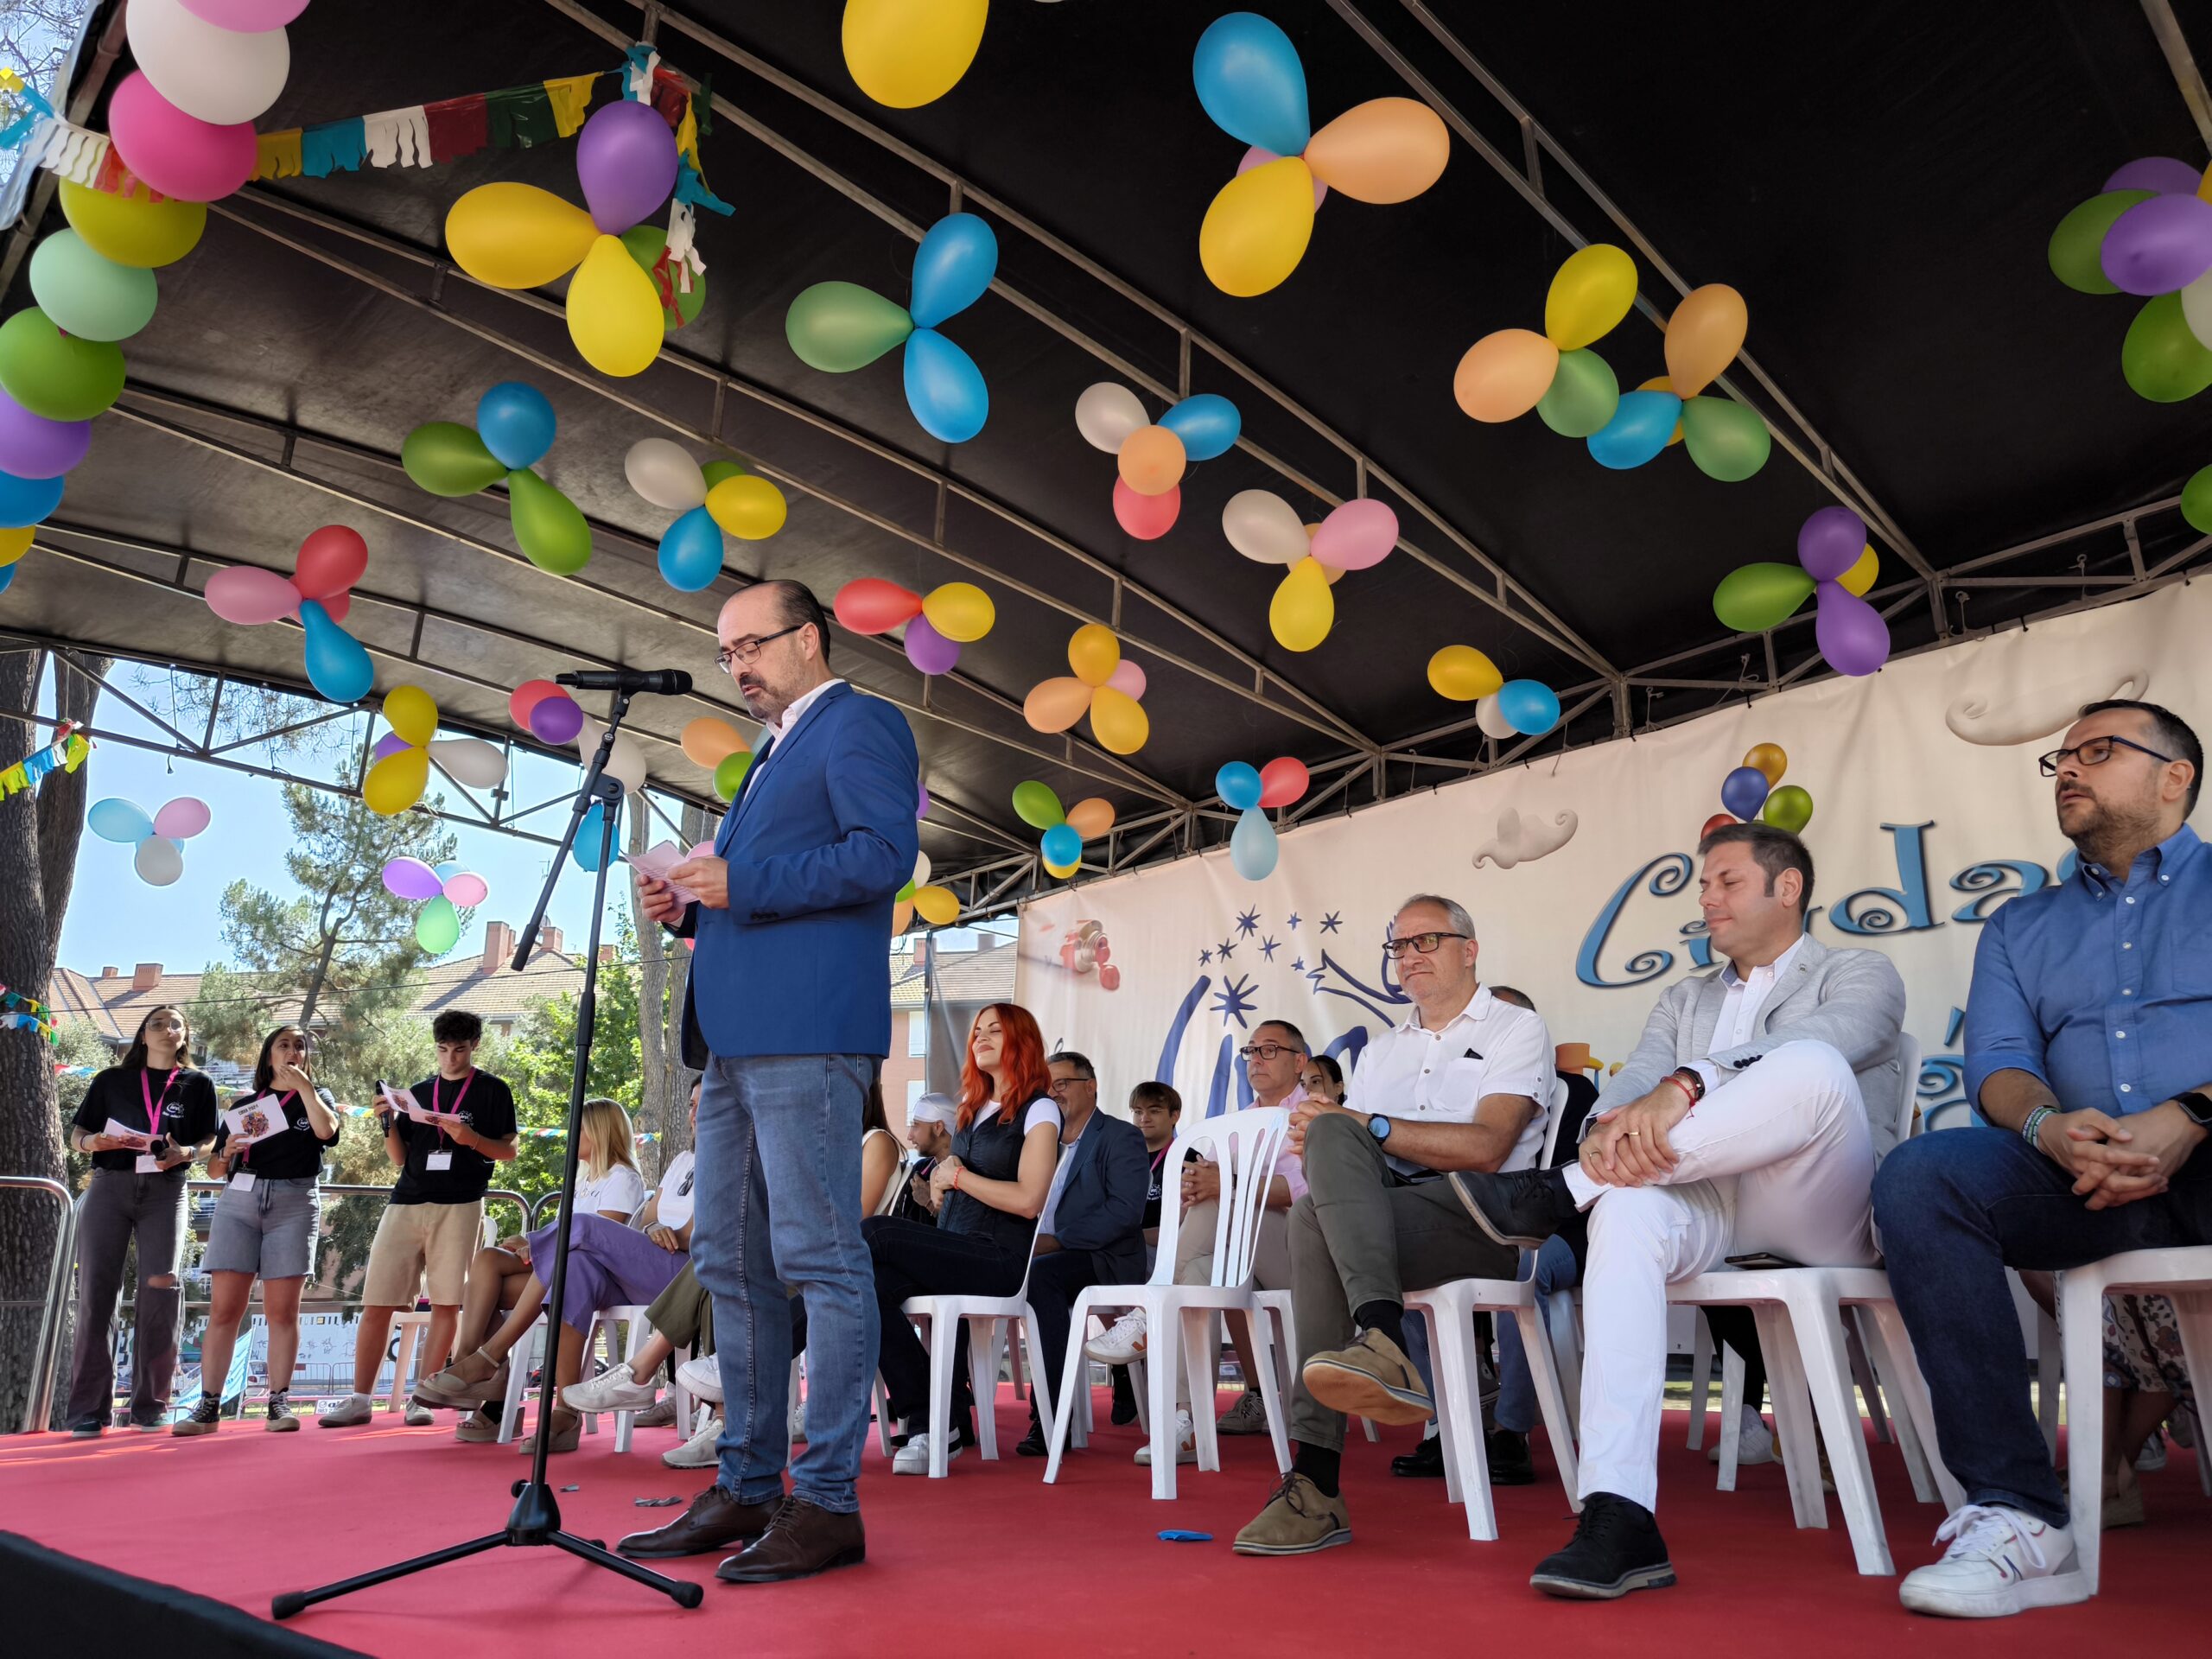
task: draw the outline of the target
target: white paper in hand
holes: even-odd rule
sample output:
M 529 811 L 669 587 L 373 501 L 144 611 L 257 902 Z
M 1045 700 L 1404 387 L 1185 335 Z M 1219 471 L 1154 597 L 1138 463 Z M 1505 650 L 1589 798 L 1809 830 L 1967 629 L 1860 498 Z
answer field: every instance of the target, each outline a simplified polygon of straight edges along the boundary
M 232 1149 L 248 1146 L 283 1132 L 289 1126 L 280 1104 L 274 1098 L 264 1097 L 244 1103 L 223 1114 L 223 1122 L 228 1132 L 226 1146 Z
M 143 1151 L 151 1145 L 150 1138 L 143 1129 L 136 1129 L 111 1117 L 106 1122 L 102 1132 L 106 1136 L 122 1141 L 125 1143 L 124 1150 Z
M 671 842 L 664 841 L 642 852 L 624 855 L 625 861 L 652 879 L 665 883 L 680 904 L 689 905 L 696 901 L 698 894 L 670 879 L 669 872 L 677 866 L 689 861 L 691 855 Z

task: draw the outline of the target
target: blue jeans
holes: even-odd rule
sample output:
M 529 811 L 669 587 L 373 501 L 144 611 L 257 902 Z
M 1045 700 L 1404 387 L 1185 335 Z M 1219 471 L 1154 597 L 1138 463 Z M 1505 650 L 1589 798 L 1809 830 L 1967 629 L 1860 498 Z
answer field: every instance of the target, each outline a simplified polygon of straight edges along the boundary
M 712 1057 L 702 1077 L 696 1140 L 698 1179 L 691 1256 L 696 1277 L 715 1299 L 714 1328 L 726 1403 L 718 1483 L 748 1504 L 780 1498 L 788 1446 L 786 1412 L 792 1345 L 791 1293 L 804 1294 L 807 1319 L 808 1442 L 792 1468 L 792 1494 L 830 1512 L 854 1513 L 880 1335 L 869 1255 L 861 1233 L 861 1147 L 865 1097 L 879 1062 L 867 1055 Z
M 2177 1172 L 2166 1194 L 2094 1211 L 2071 1192 L 2072 1178 L 2016 1134 L 1998 1128 L 1960 1128 L 1929 1134 L 1902 1144 L 1884 1160 L 1873 1184 L 1875 1218 L 1892 1287 L 1932 1397 L 1941 1457 L 1974 1503 L 2000 1504 L 2065 1527 L 2069 1512 L 2031 1407 L 2021 1337 L 2005 1268 L 2063 1271 L 2126 1251 L 2212 1243 L 2212 1154 L 2201 1150 Z
M 1534 1431 L 1538 1414 L 1533 1381 L 1523 1350 L 1518 1321 L 1509 1315 L 1496 1315 L 1500 1386 L 1495 1416 L 1498 1428 L 1525 1435 Z M 1548 1295 L 1571 1289 L 1580 1278 L 1573 1251 L 1565 1238 L 1554 1235 L 1533 1255 L 1533 1270 L 1540 1319 L 1544 1318 L 1544 1304 Z M 1520 1279 L 1530 1278 L 1531 1254 L 1523 1252 Z

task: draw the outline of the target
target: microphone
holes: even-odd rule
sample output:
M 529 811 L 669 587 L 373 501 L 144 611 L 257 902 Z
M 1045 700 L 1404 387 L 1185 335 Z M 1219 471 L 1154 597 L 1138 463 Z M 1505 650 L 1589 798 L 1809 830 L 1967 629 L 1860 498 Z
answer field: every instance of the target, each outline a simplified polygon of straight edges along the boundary
M 582 690 L 599 690 L 671 696 L 685 695 L 693 690 L 693 681 L 690 672 L 674 669 L 646 670 L 624 668 L 607 671 L 582 671 L 556 675 L 556 684 Z

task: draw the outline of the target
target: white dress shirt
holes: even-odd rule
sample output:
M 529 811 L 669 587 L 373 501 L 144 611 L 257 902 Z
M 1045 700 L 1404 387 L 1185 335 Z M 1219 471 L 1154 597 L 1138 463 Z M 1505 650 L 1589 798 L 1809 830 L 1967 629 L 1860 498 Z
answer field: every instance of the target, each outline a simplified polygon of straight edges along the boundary
M 1554 1090 L 1554 1047 L 1543 1020 L 1532 1011 L 1496 999 L 1487 986 L 1480 987 L 1464 1009 L 1436 1031 L 1425 1029 L 1417 1015 L 1367 1045 L 1347 1085 L 1346 1106 L 1397 1122 L 1471 1123 L 1484 1096 L 1516 1095 L 1534 1099 L 1536 1107 L 1500 1169 L 1510 1171 L 1533 1167 L 1541 1154 Z M 1390 1155 L 1389 1165 L 1403 1175 L 1429 1174 L 1427 1166 Z
M 1088 1119 L 1074 1141 L 1060 1147 L 1058 1161 L 1037 1223 L 1037 1234 L 1040 1236 L 1055 1235 L 1057 1206 L 1072 1167 L 1075 1155 L 1097 1113 L 1094 1106 L 1091 1118 Z
M 1726 988 L 1708 1053 L 1718 1054 L 1750 1044 L 1758 1034 L 1760 1016 L 1779 979 L 1802 950 L 1803 935 L 1772 963 L 1755 967 L 1748 976 L 1738 976 L 1732 961 L 1723 970 L 1720 980 Z M 1700 1076 L 1708 1091 L 1719 1085 L 1719 1070 L 1707 1062 L 1697 1061 L 1689 1067 Z

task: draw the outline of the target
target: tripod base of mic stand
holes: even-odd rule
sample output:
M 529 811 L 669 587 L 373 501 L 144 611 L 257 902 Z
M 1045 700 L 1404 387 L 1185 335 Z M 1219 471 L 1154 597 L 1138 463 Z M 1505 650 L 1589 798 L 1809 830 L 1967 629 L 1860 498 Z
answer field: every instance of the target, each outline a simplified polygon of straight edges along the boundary
M 563 1532 L 557 1504 L 550 1485 L 540 1483 L 518 1482 L 518 1499 L 504 1530 L 308 1591 L 283 1593 L 272 1599 L 271 1615 L 281 1622 L 316 1604 L 499 1548 L 553 1547 L 664 1593 L 684 1609 L 697 1608 L 703 1598 L 703 1587 L 693 1582 L 669 1578 L 608 1551 L 602 1544 Z

